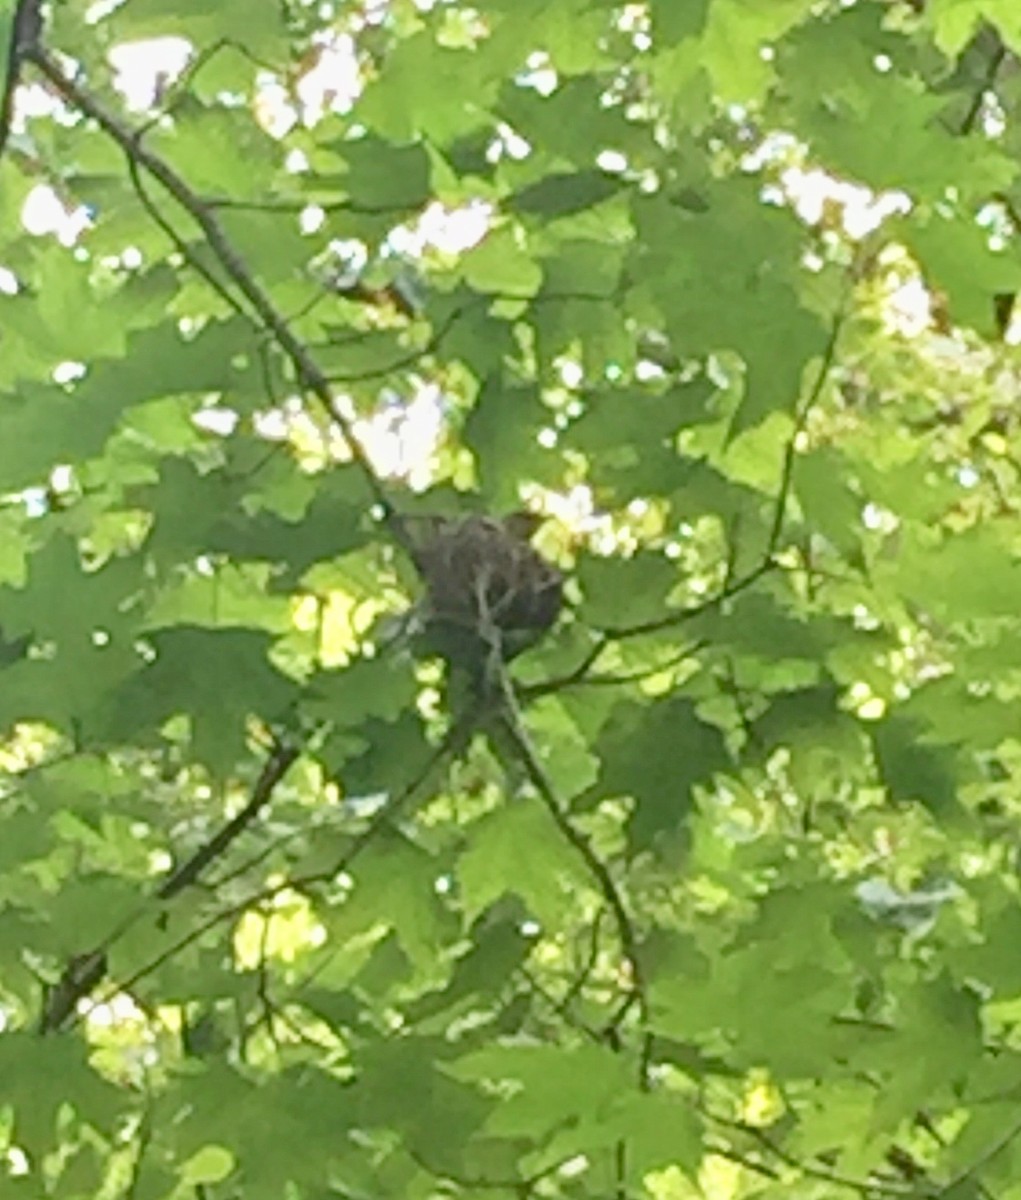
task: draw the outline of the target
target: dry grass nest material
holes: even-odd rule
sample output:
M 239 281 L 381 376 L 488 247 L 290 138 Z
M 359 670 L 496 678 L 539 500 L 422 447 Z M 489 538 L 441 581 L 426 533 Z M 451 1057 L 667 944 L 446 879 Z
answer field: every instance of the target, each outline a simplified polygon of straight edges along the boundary
M 475 516 L 414 518 L 406 523 L 414 561 L 427 593 L 420 613 L 425 630 L 443 638 L 457 632 L 458 638 L 491 641 L 496 632 L 506 657 L 533 643 L 555 623 L 563 604 L 563 575 L 540 555 L 529 540 L 542 519 L 531 513 L 517 513 L 505 517 Z

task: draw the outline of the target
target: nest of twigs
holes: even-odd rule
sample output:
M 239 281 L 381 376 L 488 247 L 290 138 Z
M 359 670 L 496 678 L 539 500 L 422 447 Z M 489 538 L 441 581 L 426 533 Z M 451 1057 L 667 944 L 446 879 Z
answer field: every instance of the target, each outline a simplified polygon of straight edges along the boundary
M 505 660 L 536 642 L 555 622 L 563 602 L 563 574 L 538 554 L 530 540 L 540 520 L 532 514 L 521 513 L 502 518 L 474 515 L 455 517 L 426 517 L 409 520 L 406 525 L 413 559 L 426 591 L 417 613 L 426 646 L 445 657 L 458 660 L 477 660 L 481 652 L 497 650 Z

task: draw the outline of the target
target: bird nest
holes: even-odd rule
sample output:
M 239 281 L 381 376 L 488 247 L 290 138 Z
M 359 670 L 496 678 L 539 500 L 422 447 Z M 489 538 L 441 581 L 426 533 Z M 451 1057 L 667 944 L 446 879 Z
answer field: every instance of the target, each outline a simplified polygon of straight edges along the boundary
M 450 659 L 478 659 L 481 650 L 496 650 L 507 659 L 538 640 L 556 621 L 564 599 L 562 573 L 540 556 L 529 540 L 540 521 L 532 514 L 516 514 L 502 518 L 474 515 L 453 518 L 427 517 L 408 521 L 406 525 L 413 560 L 426 591 L 418 613 L 427 646 Z

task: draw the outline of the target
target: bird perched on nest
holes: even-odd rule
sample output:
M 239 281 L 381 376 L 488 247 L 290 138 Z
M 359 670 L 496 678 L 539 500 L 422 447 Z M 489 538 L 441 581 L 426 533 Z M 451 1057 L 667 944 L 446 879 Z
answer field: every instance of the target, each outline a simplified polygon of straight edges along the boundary
M 479 515 L 401 518 L 414 562 L 426 592 L 414 615 L 420 644 L 428 651 L 441 655 L 453 664 L 472 669 L 484 665 L 490 655 L 506 662 L 534 643 L 555 623 L 563 601 L 563 574 L 539 555 L 530 540 L 542 519 L 533 513 L 516 513 L 502 518 Z

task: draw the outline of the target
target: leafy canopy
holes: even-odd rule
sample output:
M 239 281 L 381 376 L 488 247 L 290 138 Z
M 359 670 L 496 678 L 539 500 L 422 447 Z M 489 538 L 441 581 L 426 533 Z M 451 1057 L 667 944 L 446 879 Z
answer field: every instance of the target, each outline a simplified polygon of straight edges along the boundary
M 1021 18 L 1014 0 L 640 0 L 419 0 L 55 3 L 0 2 L 7 103 L 0 114 L 0 1123 L 3 1196 L 153 1200 L 304 1200 L 499 1196 L 673 1200 L 845 1196 L 1021 1197 L 1019 968 L 1021 474 L 1013 297 L 1021 286 Z M 417 518 L 522 509 L 546 516 L 535 544 L 565 574 L 567 603 L 554 629 L 497 674 L 499 700 L 457 691 L 454 669 L 412 652 L 399 631 L 420 591 L 406 533 Z

